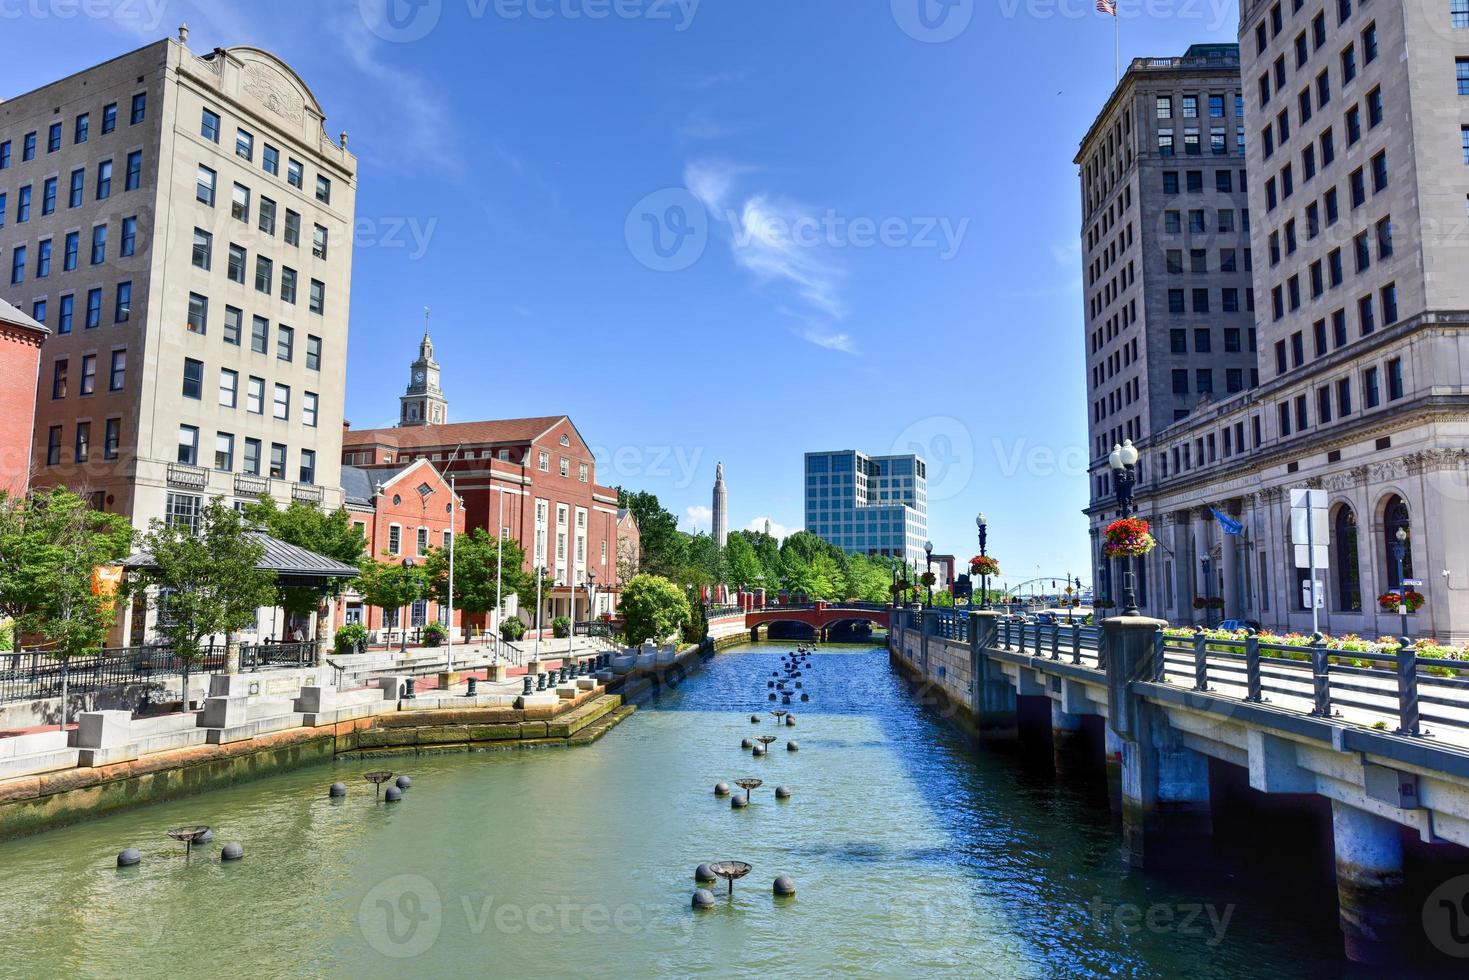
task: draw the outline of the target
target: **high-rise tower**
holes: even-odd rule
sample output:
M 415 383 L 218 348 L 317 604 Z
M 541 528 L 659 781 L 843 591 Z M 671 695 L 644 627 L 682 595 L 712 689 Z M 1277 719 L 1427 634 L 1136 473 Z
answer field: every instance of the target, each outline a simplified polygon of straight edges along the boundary
M 716 465 L 716 477 L 712 494 L 712 534 L 718 547 L 722 549 L 726 545 L 728 533 L 727 504 L 727 491 L 723 477 L 722 461 Z

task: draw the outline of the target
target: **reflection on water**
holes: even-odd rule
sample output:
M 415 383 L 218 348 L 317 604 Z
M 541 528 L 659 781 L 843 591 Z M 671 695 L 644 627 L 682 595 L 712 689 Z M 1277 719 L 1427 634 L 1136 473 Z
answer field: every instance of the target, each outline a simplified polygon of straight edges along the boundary
M 1128 872 L 1119 859 L 1117 830 L 1094 789 L 1072 790 L 1019 760 L 978 751 L 912 703 L 882 649 L 828 648 L 801 677 L 812 701 L 792 706 L 798 726 L 775 729 L 766 684 L 786 646 L 765 644 L 724 652 L 683 683 L 656 694 L 628 721 L 591 748 L 392 759 L 415 779 L 402 804 L 379 804 L 359 774 L 382 764 L 338 763 L 103 819 L 1 846 L 0 935 L 7 937 L 0 975 L 138 976 L 167 970 L 192 975 L 504 976 L 814 974 L 1011 976 L 1336 974 L 1337 936 L 1329 918 L 1303 920 L 1286 888 L 1247 888 L 1226 878 L 1165 879 Z M 689 911 L 693 867 L 721 857 L 749 861 L 755 869 L 710 913 Z M 214 826 L 217 841 L 187 864 L 165 829 L 193 821 Z M 765 780 L 744 811 L 713 795 L 712 785 L 746 775 Z M 740 751 L 741 738 L 779 732 L 768 758 Z M 142 867 L 119 872 L 115 852 L 130 844 L 144 851 Z M 798 897 L 776 901 L 769 886 L 779 873 L 796 878 Z M 244 841 L 245 861 L 221 865 L 218 845 Z M 325 797 L 336 778 L 351 787 L 345 801 Z M 777 803 L 774 786 L 789 785 L 793 799 Z M 801 752 L 784 751 L 785 738 L 799 738 Z

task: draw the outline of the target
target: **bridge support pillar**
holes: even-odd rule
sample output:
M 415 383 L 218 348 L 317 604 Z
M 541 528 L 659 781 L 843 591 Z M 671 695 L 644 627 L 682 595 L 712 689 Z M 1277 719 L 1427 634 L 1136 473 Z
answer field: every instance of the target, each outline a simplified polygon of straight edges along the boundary
M 1105 765 L 1110 809 L 1114 816 L 1120 816 L 1122 811 L 1122 790 L 1123 768 L 1122 760 L 1123 746 L 1122 740 L 1113 730 L 1110 724 L 1103 723 Z
M 1183 745 L 1162 708 L 1144 701 L 1134 686 L 1152 679 L 1157 633 L 1166 623 L 1145 617 L 1116 617 L 1103 622 L 1107 651 L 1109 729 L 1121 742 L 1121 801 L 1125 857 L 1134 867 L 1195 867 L 1201 854 L 1206 853 L 1212 830 L 1207 757 Z
M 759 643 L 759 626 L 757 625 L 750 628 L 750 641 L 753 643 Z
M 1340 923 L 1347 958 L 1355 962 L 1380 965 L 1395 962 L 1402 948 L 1407 922 L 1403 871 L 1403 848 L 1400 828 L 1392 821 L 1333 799 L 1332 818 Z
M 1064 711 L 1059 701 L 1050 700 L 1053 757 L 1056 773 L 1060 776 L 1082 776 L 1086 774 L 1088 758 L 1088 736 L 1084 729 L 1082 715 Z
M 970 614 L 970 645 L 971 707 L 977 720 L 981 737 L 988 739 L 1016 739 L 1018 735 L 1016 692 L 998 663 L 989 658 L 986 651 L 997 646 L 1000 612 L 977 611 Z

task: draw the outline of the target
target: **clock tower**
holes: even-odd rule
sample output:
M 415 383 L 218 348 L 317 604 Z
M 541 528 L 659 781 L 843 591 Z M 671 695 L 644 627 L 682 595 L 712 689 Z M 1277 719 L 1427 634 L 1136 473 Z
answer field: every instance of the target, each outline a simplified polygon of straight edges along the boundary
M 428 330 L 428 309 L 425 307 L 425 332 L 419 347 L 418 357 L 410 366 L 410 381 L 405 393 L 400 399 L 400 426 L 421 426 L 446 424 L 448 420 L 447 404 L 440 386 L 440 368 L 433 356 L 433 346 Z

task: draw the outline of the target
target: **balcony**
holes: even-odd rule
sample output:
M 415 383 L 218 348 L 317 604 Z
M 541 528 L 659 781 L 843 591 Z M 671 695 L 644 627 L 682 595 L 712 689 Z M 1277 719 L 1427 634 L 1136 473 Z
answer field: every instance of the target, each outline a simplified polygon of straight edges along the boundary
M 169 463 L 167 470 L 167 483 L 171 486 L 200 490 L 207 488 L 209 478 L 209 470 L 201 467 L 180 463 Z
M 321 487 L 309 484 L 296 483 L 292 484 L 292 500 L 319 503 L 323 500 L 323 492 Z
M 260 476 L 247 474 L 236 474 L 234 481 L 234 489 L 238 495 L 263 496 L 269 493 L 269 479 Z

